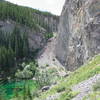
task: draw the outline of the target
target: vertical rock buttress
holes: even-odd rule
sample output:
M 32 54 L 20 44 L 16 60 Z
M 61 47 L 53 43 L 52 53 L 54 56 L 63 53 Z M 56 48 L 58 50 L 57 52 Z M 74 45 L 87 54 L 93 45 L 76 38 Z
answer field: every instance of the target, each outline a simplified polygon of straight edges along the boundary
M 65 66 L 67 70 L 74 70 L 80 66 L 81 65 L 85 63 L 88 59 L 97 54 L 100 53 L 100 0 L 66 0 L 60 19 L 58 30 L 59 35 L 58 33 L 57 41 L 55 49 L 55 54 L 57 59 Z

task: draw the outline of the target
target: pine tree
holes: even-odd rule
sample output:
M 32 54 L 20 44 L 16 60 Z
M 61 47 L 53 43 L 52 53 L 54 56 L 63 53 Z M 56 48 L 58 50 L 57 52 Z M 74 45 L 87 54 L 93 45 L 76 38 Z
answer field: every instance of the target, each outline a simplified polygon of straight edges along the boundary
M 26 32 L 23 34 L 23 55 L 24 57 L 28 57 L 29 53 L 29 49 L 28 36 Z
M 7 49 L 4 47 L 0 47 L 0 68 L 4 73 L 5 71 L 7 75 L 10 74 L 10 69 L 13 68 L 14 64 L 15 64 L 14 59 L 14 53 L 12 49 Z

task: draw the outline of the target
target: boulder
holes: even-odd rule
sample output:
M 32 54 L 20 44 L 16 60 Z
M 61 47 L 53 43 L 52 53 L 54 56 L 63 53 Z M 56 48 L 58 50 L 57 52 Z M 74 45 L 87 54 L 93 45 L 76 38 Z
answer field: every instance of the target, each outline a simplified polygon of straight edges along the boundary
M 42 88 L 42 92 L 44 92 L 50 89 L 50 86 L 45 86 Z

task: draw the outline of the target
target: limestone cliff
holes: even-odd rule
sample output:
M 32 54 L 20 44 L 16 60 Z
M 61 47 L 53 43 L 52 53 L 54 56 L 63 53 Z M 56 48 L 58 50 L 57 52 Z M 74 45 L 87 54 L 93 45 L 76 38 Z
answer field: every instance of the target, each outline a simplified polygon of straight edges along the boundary
M 96 54 L 100 53 L 100 0 L 66 0 L 60 19 L 59 29 L 58 33 L 59 33 L 57 40 L 56 48 L 55 53 L 58 60 L 69 70 L 74 70 L 78 67 L 84 63 L 90 58 Z

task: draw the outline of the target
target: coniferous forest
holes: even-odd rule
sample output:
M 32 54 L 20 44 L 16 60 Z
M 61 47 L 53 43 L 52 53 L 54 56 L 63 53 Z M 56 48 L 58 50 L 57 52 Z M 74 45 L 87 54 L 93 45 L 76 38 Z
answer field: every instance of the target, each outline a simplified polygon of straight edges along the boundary
M 28 59 L 30 55 L 34 55 L 32 54 L 30 54 L 29 43 L 28 37 L 28 33 L 26 32 L 21 32 L 20 28 L 17 26 L 20 25 L 28 27 L 33 30 L 39 32 L 40 30 L 39 26 L 40 26 L 46 29 L 48 34 L 44 35 L 47 40 L 53 36 L 51 32 L 52 32 L 52 30 L 49 25 L 48 20 L 46 23 L 45 21 L 40 19 L 41 16 L 44 16 L 49 18 L 51 15 L 55 20 L 56 18 L 56 16 L 54 16 L 50 13 L 46 12 L 41 12 L 41 11 L 26 7 L 19 6 L 5 1 L 0 1 L 0 20 L 3 21 L 9 20 L 14 21 L 16 25 L 15 26 L 12 32 L 9 33 L 2 30 L 0 30 L 0 69 L 2 73 L 1 75 L 6 72 L 7 72 L 7 75 L 3 75 L 4 77 L 8 76 L 12 74 L 13 76 L 12 72 L 16 71 L 18 67 L 19 62 L 26 61 L 26 59 Z M 1 26 L 0 26 L 1 28 L 3 27 Z M 11 71 L 12 70 L 14 71 Z
M 18 89 L 19 93 L 23 93 L 21 94 L 24 99 L 24 94 L 25 96 L 28 92 L 31 97 L 29 86 L 33 87 L 31 88 L 37 88 L 32 90 L 34 90 L 34 91 L 38 89 L 41 86 L 37 84 L 38 82 L 30 80 L 31 79 L 33 78 L 38 71 L 37 72 L 38 65 L 34 58 L 34 55 L 38 52 L 31 51 L 29 45 L 29 40 L 28 31 L 26 31 L 26 29 L 23 32 L 22 29 L 23 27 L 29 29 L 36 32 L 41 32 L 41 27 L 45 29 L 47 34 L 44 34 L 44 36 L 47 40 L 48 39 L 53 36 L 52 35 L 51 32 L 52 32 L 52 28 L 50 26 L 48 21 L 49 19 L 46 21 L 44 21 L 45 17 L 47 18 L 52 17 L 56 20 L 56 16 L 52 15 L 51 13 L 45 12 L 41 12 L 41 11 L 26 7 L 19 6 L 8 2 L 3 0 L 0 0 L 0 100 L 10 100 L 11 98 L 18 97 L 16 96 L 17 90 L 15 89 Z M 2 29 L 3 25 L 8 21 L 12 23 L 13 21 L 14 26 L 11 31 L 12 32 L 4 31 L 8 29 Z M 41 15 L 43 19 L 41 21 Z M 28 91 L 27 93 L 24 91 Z M 28 95 L 27 97 L 29 98 Z M 2 23 L 3 21 L 3 24 Z M 29 87 L 26 87 L 27 86 Z
M 7 76 L 9 72 L 9 75 L 11 75 L 10 70 L 14 70 L 15 68 L 13 67 L 17 67 L 14 65 L 16 65 L 16 61 L 17 63 L 18 61 L 23 59 L 24 57 L 24 59 L 28 57 L 29 53 L 29 47 L 27 33 L 21 33 L 19 29 L 16 27 L 15 27 L 12 33 L 6 33 L 2 31 L 0 31 L 0 65 L 1 71 L 6 72 L 7 72 Z
M 5 20 L 10 19 L 16 22 L 17 23 L 19 23 L 23 25 L 30 26 L 28 27 L 35 29 L 35 30 L 37 29 L 38 31 L 38 25 L 40 25 L 48 30 L 49 32 L 53 30 L 50 29 L 49 23 L 44 21 L 44 20 L 45 19 L 41 20 L 41 16 L 48 17 L 54 17 L 52 18 L 56 19 L 59 17 L 51 14 L 52 13 L 46 12 L 41 12 L 41 11 L 26 7 L 19 6 L 14 4 L 12 4 L 8 2 L 1 1 L 0 4 L 0 18 L 1 20 Z M 37 16 L 38 15 L 40 16 Z

